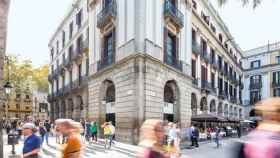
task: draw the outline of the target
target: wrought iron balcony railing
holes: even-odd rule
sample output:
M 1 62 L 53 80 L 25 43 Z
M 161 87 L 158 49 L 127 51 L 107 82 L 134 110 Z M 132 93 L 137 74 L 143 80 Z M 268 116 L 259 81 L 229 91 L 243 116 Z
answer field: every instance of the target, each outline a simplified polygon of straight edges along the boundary
M 165 18 L 169 18 L 177 27 L 182 28 L 184 25 L 184 16 L 181 12 L 175 5 L 170 2 L 170 0 L 165 0 L 164 7 L 164 14 Z
M 210 57 L 208 52 L 206 51 L 202 51 L 201 58 L 202 56 L 202 58 L 205 62 L 209 62 L 210 61 Z
M 207 82 L 209 81 L 203 81 L 202 79 L 201 86 L 202 90 L 205 90 L 209 92 L 213 90 L 212 89 L 211 83 Z
M 250 86 L 250 90 L 252 90 L 261 89 L 262 87 L 262 83 L 261 82 L 257 83 L 258 82 L 254 83 L 250 83 L 250 84 L 249 88 Z
M 219 91 L 218 97 L 221 99 L 226 99 L 226 95 L 224 91 Z
M 172 57 L 174 56 L 167 55 L 166 60 L 165 58 L 165 63 L 168 65 L 173 67 L 181 71 L 182 71 L 182 62 L 176 58 Z
M 102 58 L 97 64 L 97 69 L 98 71 L 103 69 L 115 63 L 115 60 L 112 54 L 111 56 L 105 57 Z
M 280 82 L 272 82 L 272 88 L 280 88 Z
M 201 47 L 197 42 L 193 41 L 192 44 L 192 52 L 197 55 L 201 55 Z
M 217 59 L 212 59 L 211 57 L 210 62 L 210 63 L 214 69 L 218 69 L 218 64 L 216 60 Z
M 99 28 L 103 28 L 108 24 L 111 22 L 116 20 L 117 14 L 117 7 L 116 0 L 111 0 L 111 2 L 105 6 L 102 10 L 97 16 L 97 27 Z

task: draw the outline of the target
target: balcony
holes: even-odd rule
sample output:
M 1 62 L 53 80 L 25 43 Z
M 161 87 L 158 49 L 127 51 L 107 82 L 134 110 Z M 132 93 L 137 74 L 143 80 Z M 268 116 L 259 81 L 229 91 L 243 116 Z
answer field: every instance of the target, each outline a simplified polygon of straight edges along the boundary
M 88 85 L 88 76 L 82 76 L 79 80 L 79 78 L 74 81 L 71 87 L 71 90 L 76 91 L 81 89 Z
M 105 57 L 99 61 L 98 60 L 97 67 L 98 72 L 99 71 L 115 63 L 115 61 L 113 55 L 107 57 Z
M 272 88 L 280 88 L 280 82 L 276 83 L 278 82 L 273 82 L 272 84 Z
M 195 78 L 192 80 L 192 83 L 193 85 L 198 86 L 198 80 L 199 79 Z
M 221 99 L 226 99 L 226 95 L 224 91 L 220 91 L 218 95 L 218 98 Z
M 214 59 L 210 59 L 210 63 L 214 69 L 218 69 L 218 64 L 216 60 Z
M 197 42 L 193 41 L 192 44 L 192 51 L 196 56 L 197 54 L 197 56 L 201 54 L 201 48 L 199 44 Z
M 184 26 L 184 16 L 178 8 L 169 1 L 171 0 L 165 0 L 164 7 L 164 16 L 167 21 L 169 21 L 170 20 L 176 27 L 181 28 Z
M 103 28 L 109 24 L 114 22 L 116 20 L 117 14 L 117 5 L 115 0 L 111 0 L 111 2 L 103 8 L 101 12 L 97 15 L 97 27 L 101 29 L 102 28 Z
M 203 51 L 201 56 L 203 60 L 207 63 L 210 61 L 210 57 L 208 52 L 207 51 Z
M 212 90 L 211 82 L 210 84 L 208 81 L 203 81 L 202 79 L 201 85 L 201 89 L 206 91 L 207 92 L 213 91 Z
M 258 90 L 262 88 L 262 83 L 260 82 L 258 83 L 250 83 L 250 87 L 249 85 L 250 89 L 251 90 Z
M 174 56 L 167 55 L 167 57 L 164 62 L 168 65 L 175 68 L 176 69 L 180 70 L 181 72 L 182 70 L 182 62 L 178 59 L 174 58 Z

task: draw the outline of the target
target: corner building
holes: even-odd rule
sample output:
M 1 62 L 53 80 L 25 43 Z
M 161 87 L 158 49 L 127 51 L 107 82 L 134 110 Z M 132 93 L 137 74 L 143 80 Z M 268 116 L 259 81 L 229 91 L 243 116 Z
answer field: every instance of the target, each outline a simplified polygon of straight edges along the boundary
M 137 143 L 139 138 L 139 129 L 144 120 L 152 118 L 179 122 L 183 128 L 190 125 L 191 113 L 191 95 L 192 79 L 190 75 L 191 39 L 191 5 L 190 1 L 176 0 L 105 0 L 101 1 L 95 0 L 89 0 L 89 56 L 90 60 L 89 87 L 89 119 L 96 120 L 100 125 L 105 121 L 112 121 L 116 128 L 116 139 L 126 142 L 133 143 Z
M 244 109 L 242 105 L 243 74 L 241 65 L 242 51 L 234 40 L 228 29 L 210 2 L 205 0 L 192 0 L 192 34 L 191 32 L 192 39 L 191 70 L 191 75 L 193 79 L 191 93 L 191 104 L 192 116 L 206 115 L 208 114 L 225 118 L 230 122 L 237 122 L 244 118 Z
M 49 82 L 49 90 L 48 101 L 50 104 L 51 113 L 50 118 L 53 120 L 59 118 L 71 118 L 75 120 L 79 120 L 82 118 L 86 118 L 88 111 L 88 74 L 89 70 L 88 45 L 89 47 L 88 40 L 89 38 L 87 2 L 86 0 L 76 0 L 71 6 L 64 17 L 61 23 L 52 37 L 49 43 L 50 55 L 50 59 L 49 74 L 48 78 Z

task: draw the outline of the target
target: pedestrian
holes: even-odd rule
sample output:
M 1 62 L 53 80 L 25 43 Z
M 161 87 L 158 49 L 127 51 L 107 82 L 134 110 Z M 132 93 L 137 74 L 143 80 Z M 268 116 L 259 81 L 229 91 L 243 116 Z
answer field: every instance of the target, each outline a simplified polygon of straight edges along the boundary
M 96 143 L 97 141 L 97 125 L 95 121 L 91 123 L 91 130 L 92 138 L 92 142 L 94 139 Z
M 51 123 L 50 125 L 49 120 L 46 120 L 44 124 L 44 126 L 46 130 L 45 138 L 46 140 L 47 146 L 49 143 L 49 137 L 51 130 Z
M 237 126 L 236 128 L 238 136 L 238 138 L 241 138 L 241 130 L 240 126 Z
M 39 133 L 41 137 L 41 145 L 43 145 L 44 139 L 46 132 L 46 130 L 43 124 L 43 122 L 40 122 L 39 125 Z
M 216 147 L 219 148 L 220 144 L 220 135 L 221 129 L 218 127 L 216 127 L 215 130 L 215 139 Z
M 22 132 L 25 138 L 26 138 L 24 142 L 23 151 L 23 158 L 38 158 L 38 154 L 40 150 L 40 146 L 41 142 L 40 138 L 34 134 L 35 128 L 36 128 L 34 124 L 32 123 L 25 123 L 22 128 L 23 130 Z
M 89 142 L 91 137 L 91 123 L 90 122 L 86 120 L 85 125 L 85 137 L 87 142 Z
M 110 121 L 108 126 L 109 126 L 110 131 L 109 140 L 109 147 L 110 149 L 113 142 L 113 139 L 115 135 L 115 128 L 111 121 Z
M 141 130 L 141 133 L 139 146 L 143 147 L 145 148 L 143 152 L 139 153 L 139 158 L 170 158 L 170 154 L 165 148 L 163 142 L 165 133 L 163 123 L 161 120 L 151 119 L 147 119 L 143 124 L 140 130 Z
M 193 124 L 191 128 L 191 139 L 192 143 L 191 146 L 199 147 L 198 141 L 199 137 L 199 131 L 195 124 Z
M 63 154 L 63 158 L 80 158 L 81 156 L 82 148 L 82 144 L 80 135 L 83 131 L 83 129 L 81 123 L 74 121 L 70 119 L 59 119 L 55 121 L 56 125 L 56 129 L 59 131 L 56 131 L 60 133 L 64 136 L 68 138 L 67 139 L 66 143 L 62 152 Z
M 85 121 L 82 119 L 80 119 L 80 124 L 82 125 L 83 131 L 81 134 L 81 139 L 84 143 L 85 136 L 84 138 L 85 134 L 85 130 L 86 132 L 85 125 Z
M 255 109 L 257 114 L 261 114 L 263 120 L 259 123 L 255 130 L 254 130 L 248 135 L 248 139 L 247 141 L 238 143 L 232 151 L 236 151 L 236 152 L 232 154 L 234 158 L 279 158 L 280 156 L 280 101 L 280 97 L 276 97 L 278 98 L 271 98 L 261 101 L 260 102 L 256 104 Z
M 108 141 L 111 133 L 109 132 L 111 132 L 110 129 L 109 124 L 110 123 L 106 122 L 101 126 L 103 128 L 104 136 L 104 149 L 105 147 L 105 150 L 108 145 Z

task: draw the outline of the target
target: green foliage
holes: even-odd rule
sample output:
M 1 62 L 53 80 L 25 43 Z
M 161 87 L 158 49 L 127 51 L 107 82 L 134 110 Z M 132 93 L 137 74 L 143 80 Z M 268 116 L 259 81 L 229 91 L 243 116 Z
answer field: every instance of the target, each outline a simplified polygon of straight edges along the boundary
M 39 67 L 40 68 L 34 68 L 32 65 L 32 61 L 28 60 L 26 60 L 20 61 L 17 57 L 13 55 L 9 55 L 5 62 L 4 69 L 4 80 L 7 81 L 8 79 L 8 61 L 9 63 L 9 79 L 11 82 L 13 86 L 15 91 L 21 93 L 31 93 L 31 90 L 35 88 L 41 91 L 47 92 L 48 90 L 48 82 L 47 78 L 48 74 L 48 65 L 44 65 Z

